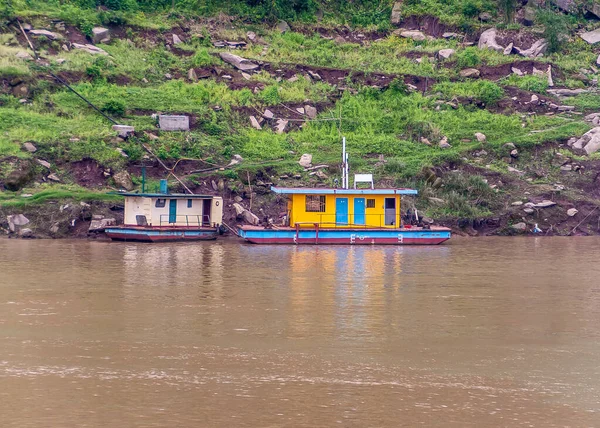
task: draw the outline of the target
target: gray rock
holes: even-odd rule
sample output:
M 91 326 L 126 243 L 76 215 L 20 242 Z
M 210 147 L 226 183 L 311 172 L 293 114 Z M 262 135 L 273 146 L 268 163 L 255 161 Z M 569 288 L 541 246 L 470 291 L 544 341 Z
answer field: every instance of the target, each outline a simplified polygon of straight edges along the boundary
M 234 198 L 234 201 L 239 204 L 239 203 L 243 201 L 243 198 L 239 196 L 236 195 Z
M 277 23 L 276 27 L 277 31 L 278 31 L 283 34 L 284 33 L 291 31 L 291 29 L 289 25 L 286 21 L 281 20 Z
M 510 142 L 509 143 L 505 143 L 503 146 L 511 150 L 516 149 L 516 147 L 514 143 Z
M 570 208 L 572 209 L 567 210 L 567 215 L 570 217 L 574 217 L 579 211 L 575 208 Z
M 183 42 L 178 35 L 174 34 L 172 36 L 173 44 L 176 45 L 183 43 Z
M 440 148 L 445 149 L 453 147 L 448 143 L 448 140 L 446 136 L 444 136 L 440 141 L 438 145 Z
M 280 119 L 278 119 L 276 123 L 275 130 L 276 133 L 278 134 L 282 134 L 286 129 L 288 124 L 288 120 Z
M 510 156 L 514 158 L 518 158 L 519 154 L 517 149 L 515 149 L 510 152 Z
M 516 202 L 512 202 L 511 205 L 514 206 L 519 206 L 523 205 L 523 202 L 521 201 L 514 201 Z
M 488 48 L 494 50 L 498 52 L 503 52 L 504 48 L 496 42 L 497 32 L 496 28 L 490 28 L 482 33 L 478 42 L 478 48 L 481 49 Z
M 535 104 L 537 105 L 539 102 L 539 97 L 537 95 L 533 94 L 532 94 L 531 98 L 530 103 Z
M 524 208 L 523 211 L 528 214 L 531 214 L 535 212 L 535 210 L 531 208 L 527 207 L 528 208 Z
M 161 130 L 166 131 L 189 131 L 190 127 L 190 120 L 189 116 L 181 115 L 159 115 L 159 126 Z
M 115 183 L 117 186 L 126 190 L 129 191 L 133 190 L 134 186 L 130 176 L 128 172 L 124 170 L 117 173 L 113 174 L 113 179 Z
M 596 64 L 599 65 L 600 65 L 600 55 L 599 55 L 596 60 Z
M 22 226 L 26 225 L 30 223 L 29 219 L 22 214 L 18 214 L 14 215 L 11 215 L 7 216 L 7 222 L 9 226 L 9 231 L 14 232 L 15 231 L 17 226 Z
M 108 55 L 108 53 L 102 49 L 95 46 L 91 44 L 83 44 L 73 43 L 72 46 L 75 49 L 82 50 L 89 53 L 93 55 Z
M 503 51 L 503 55 L 508 55 L 512 54 L 513 47 L 513 43 L 511 42 Z
M 401 20 L 402 1 L 396 1 L 393 5 L 391 15 L 391 23 L 392 25 L 396 25 L 400 24 Z
M 476 69 L 472 68 L 466 68 L 468 69 L 464 69 L 459 72 L 459 75 L 464 78 L 479 78 L 480 76 L 480 71 Z
M 23 142 L 23 147 L 27 152 L 32 153 L 33 153 L 37 151 L 37 147 L 33 144 L 30 142 L 25 142 L 24 144 Z
M 188 78 L 189 80 L 194 82 L 198 81 L 198 78 L 196 73 L 194 69 L 192 68 L 191 67 L 188 71 Z
M 19 51 L 15 56 L 16 58 L 29 61 L 34 59 L 32 55 L 25 51 Z
M 312 154 L 303 154 L 298 162 L 300 165 L 301 166 L 305 168 L 309 168 L 312 164 Z
M 245 222 L 251 225 L 258 225 L 260 222 L 259 218 L 249 210 L 244 210 L 242 217 Z
M 316 108 L 309 105 L 305 105 L 304 108 L 306 114 L 310 119 L 314 119 L 317 117 L 317 113 L 318 113 Z
M 524 172 L 512 167 L 508 166 L 507 169 L 510 172 L 521 176 L 525 174 Z
M 479 142 L 481 143 L 486 142 L 486 136 L 482 133 L 478 132 L 474 134 L 474 135 L 478 141 Z
M 251 126 L 256 129 L 259 130 L 263 129 L 262 128 L 260 124 L 254 115 L 249 117 L 251 124 Z
M 455 54 L 455 50 L 453 49 L 443 49 L 438 52 L 439 57 L 444 59 L 448 59 Z
M 109 29 L 104 28 L 100 27 L 94 27 L 92 30 L 92 36 L 91 36 L 93 43 L 97 44 L 98 43 L 106 43 L 105 40 L 109 41 L 110 39 L 110 33 Z
M 287 79 L 287 81 L 292 83 L 298 81 L 299 79 L 297 75 L 295 75 Z
M 600 28 L 598 29 L 580 34 L 580 37 L 585 41 L 590 44 L 594 44 L 600 42 Z
M 107 227 L 114 226 L 116 225 L 116 219 L 112 218 L 104 218 L 100 219 L 93 219 L 90 224 L 88 231 L 89 232 L 100 232 L 104 231 Z
M 45 30 L 31 30 L 30 29 L 29 34 L 35 36 L 43 36 L 51 40 L 59 40 L 63 39 L 63 36 L 57 33 L 55 33 Z
M 577 95 L 589 92 L 588 90 L 584 89 L 548 89 L 547 92 L 554 95 L 561 97 L 564 97 L 577 96 Z
M 263 114 L 262 117 L 268 120 L 273 119 L 274 115 L 274 113 L 268 109 L 266 109 Z
M 515 67 L 511 67 L 511 69 L 512 73 L 518 76 L 523 76 L 523 72 L 519 69 Z
M 424 33 L 418 30 L 406 30 L 400 32 L 400 36 L 405 38 L 409 38 L 416 41 L 423 41 L 427 39 L 427 38 Z
M 123 125 L 113 125 L 112 128 L 113 130 L 117 131 L 119 137 L 126 139 L 126 138 L 134 133 L 135 129 L 133 126 Z
M 232 205 L 236 212 L 236 216 L 239 218 L 241 218 L 245 210 L 245 208 L 238 203 L 237 202 Z M 240 200 L 239 202 L 241 202 L 241 197 Z
M 311 79 L 318 81 L 321 81 L 322 79 L 322 77 L 317 73 L 310 70 L 308 70 L 308 73 Z
M 535 204 L 534 207 L 537 208 L 546 208 L 551 207 L 556 205 L 556 202 L 554 202 L 549 200 L 545 200 L 543 201 Z
M 453 32 L 445 32 L 442 34 L 442 38 L 447 39 L 459 38 L 457 37 L 459 36 L 457 33 Z
M 234 154 L 228 166 L 236 165 L 241 163 L 243 162 L 243 158 L 241 155 L 237 154 Z
M 232 65 L 236 68 L 243 71 L 252 70 L 258 68 L 258 64 L 256 64 L 247 59 L 238 56 L 227 52 L 222 52 L 219 54 L 222 60 Z
M 530 58 L 534 58 L 546 53 L 548 45 L 545 39 L 538 39 L 529 49 L 525 50 L 516 47 L 514 48 L 519 55 Z
M 36 162 L 40 165 L 48 169 L 52 168 L 51 167 L 51 164 L 48 162 L 44 160 L 38 159 L 36 159 Z
M 24 228 L 19 230 L 19 236 L 23 238 L 33 238 L 34 236 L 32 229 L 28 228 Z
M 252 32 L 253 31 L 248 31 L 246 34 L 247 38 L 251 41 L 253 42 L 256 41 L 257 37 L 256 33 Z
M 516 231 L 521 232 L 523 232 L 527 230 L 527 227 L 526 223 L 522 222 L 521 222 L 514 224 L 510 227 Z
M 47 176 L 47 178 L 51 181 L 55 182 L 59 182 L 61 181 L 59 177 L 54 173 L 52 173 Z
M 572 147 L 576 149 L 584 149 L 588 155 L 597 151 L 600 150 L 600 127 L 595 127 L 586 133 L 574 143 Z

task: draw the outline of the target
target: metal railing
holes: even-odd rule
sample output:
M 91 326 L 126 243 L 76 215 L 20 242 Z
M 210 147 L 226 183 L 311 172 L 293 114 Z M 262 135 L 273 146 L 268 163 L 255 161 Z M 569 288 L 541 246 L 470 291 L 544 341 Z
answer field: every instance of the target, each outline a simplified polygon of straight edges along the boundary
M 177 215 L 173 216 L 168 214 L 160 214 L 159 225 L 161 227 L 176 226 L 197 227 L 206 226 L 210 226 L 211 220 L 209 215 Z M 175 216 L 175 222 L 171 221 Z
M 358 217 L 364 218 L 364 222 L 356 223 L 356 216 L 348 214 L 348 222 L 338 222 L 336 214 L 319 214 L 319 221 L 308 221 L 294 222 L 294 225 L 308 225 L 312 227 L 317 222 L 321 227 L 335 227 L 339 228 L 341 227 L 364 228 L 397 228 L 402 226 L 398 224 L 398 214 L 394 216 L 393 224 L 386 224 L 386 214 L 365 214 Z

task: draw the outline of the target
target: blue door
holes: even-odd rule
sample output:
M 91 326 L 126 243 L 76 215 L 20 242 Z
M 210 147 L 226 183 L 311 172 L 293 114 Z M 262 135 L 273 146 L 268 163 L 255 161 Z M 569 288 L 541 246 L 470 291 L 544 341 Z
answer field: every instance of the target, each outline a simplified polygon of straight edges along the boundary
M 169 223 L 176 223 L 177 221 L 177 201 L 176 199 L 172 199 L 170 200 L 169 209 Z
M 336 224 L 348 224 L 348 198 L 336 198 Z
M 354 201 L 354 224 L 359 225 L 364 225 L 365 223 L 365 199 L 363 198 L 355 198 Z

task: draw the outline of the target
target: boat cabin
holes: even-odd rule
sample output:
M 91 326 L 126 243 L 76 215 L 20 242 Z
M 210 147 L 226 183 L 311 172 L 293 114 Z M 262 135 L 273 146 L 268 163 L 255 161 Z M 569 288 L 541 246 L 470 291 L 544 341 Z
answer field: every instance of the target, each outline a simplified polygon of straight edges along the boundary
M 124 226 L 141 226 L 160 227 L 169 226 L 198 227 L 218 227 L 222 224 L 223 202 L 221 197 L 209 195 L 158 193 L 157 193 L 121 193 L 125 198 Z
M 386 228 L 401 228 L 401 195 L 416 195 L 418 190 L 408 189 L 362 189 L 312 188 L 284 188 L 272 187 L 271 190 L 276 193 L 288 196 L 287 218 L 289 219 L 287 226 L 294 227 L 314 227 L 316 223 L 321 228 L 353 228 L 357 227 Z

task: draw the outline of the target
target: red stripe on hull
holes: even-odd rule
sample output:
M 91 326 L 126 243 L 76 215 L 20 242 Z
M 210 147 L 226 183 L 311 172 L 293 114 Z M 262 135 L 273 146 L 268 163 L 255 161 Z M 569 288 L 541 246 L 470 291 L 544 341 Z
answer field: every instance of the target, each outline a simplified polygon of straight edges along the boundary
M 170 242 L 189 241 L 212 240 L 216 240 L 217 238 L 216 234 L 211 236 L 212 235 L 202 236 L 170 236 L 167 235 L 163 236 L 150 236 L 143 234 L 135 234 L 107 233 L 106 235 L 113 240 L 119 241 L 142 242 Z
M 398 242 L 398 238 L 376 238 L 361 240 L 356 239 L 353 243 L 349 242 L 348 238 L 319 238 L 317 243 L 314 238 L 312 239 L 298 239 L 296 243 L 292 238 L 245 238 L 248 242 L 256 244 L 291 244 L 314 245 L 439 245 L 450 238 L 404 238 L 402 242 Z

